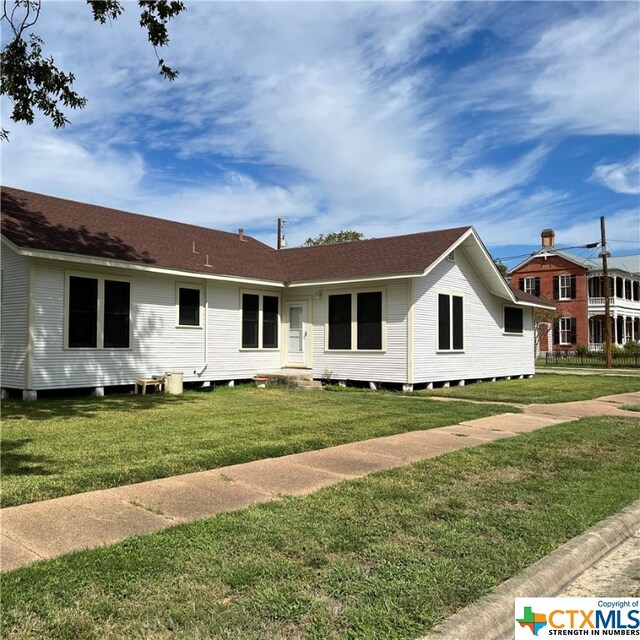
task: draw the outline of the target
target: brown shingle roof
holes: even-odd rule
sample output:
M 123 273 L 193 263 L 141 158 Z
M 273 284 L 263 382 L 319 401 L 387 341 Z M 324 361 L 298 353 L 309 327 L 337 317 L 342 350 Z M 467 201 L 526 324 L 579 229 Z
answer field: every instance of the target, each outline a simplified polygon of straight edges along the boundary
M 317 247 L 276 250 L 248 236 L 242 241 L 234 234 L 29 192 L 11 188 L 2 187 L 2 233 L 10 240 L 21 247 L 127 261 L 195 272 L 263 279 L 282 282 L 298 282 L 391 274 L 415 273 L 424 270 L 451 247 L 470 227 L 466 227 Z M 191 251 L 195 241 L 198 254 Z M 210 267 L 204 266 L 208 254 Z
M 2 234 L 21 247 L 133 262 L 189 271 L 281 281 L 280 268 L 275 259 L 276 250 L 246 235 L 244 242 L 235 234 L 43 195 L 2 186 Z M 211 266 L 205 266 L 206 255 Z M 192 251 L 194 241 L 197 253 Z
M 522 302 L 526 302 L 534 304 L 541 304 L 546 305 L 555 306 L 554 302 L 546 300 L 534 295 L 528 293 L 521 290 L 513 285 L 514 284 L 509 283 L 509 286 L 518 301 Z
M 373 239 L 331 245 L 281 250 L 279 256 L 289 281 L 305 281 L 391 274 L 414 273 L 423 271 L 448 250 L 470 227 L 462 227 L 452 229 Z

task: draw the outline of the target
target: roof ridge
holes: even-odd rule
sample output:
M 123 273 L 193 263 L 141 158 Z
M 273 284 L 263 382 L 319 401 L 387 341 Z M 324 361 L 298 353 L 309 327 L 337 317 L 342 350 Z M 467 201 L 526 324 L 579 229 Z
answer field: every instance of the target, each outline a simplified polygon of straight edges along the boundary
M 279 250 L 279 254 L 288 251 L 314 249 L 332 246 L 355 245 L 360 245 L 367 242 L 406 238 L 444 232 L 462 231 L 466 231 L 472 228 L 471 225 L 456 227 L 449 227 L 427 231 L 417 232 L 406 234 L 386 236 L 341 242 L 307 246 L 291 247 L 286 247 Z

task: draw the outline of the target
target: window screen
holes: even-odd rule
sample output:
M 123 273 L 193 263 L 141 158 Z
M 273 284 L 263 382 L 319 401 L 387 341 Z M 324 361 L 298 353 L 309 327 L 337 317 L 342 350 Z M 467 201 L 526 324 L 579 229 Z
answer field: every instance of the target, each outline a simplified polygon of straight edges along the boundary
M 438 299 L 438 350 L 449 350 L 451 347 L 450 332 L 450 297 L 447 295 L 439 294 Z
M 182 326 L 200 326 L 200 289 L 186 288 L 179 287 L 179 315 L 178 324 Z
M 514 333 L 519 334 L 523 333 L 523 310 L 521 309 L 510 307 L 504 307 L 504 331 L 507 333 Z
M 357 293 L 357 349 L 373 349 L 377 350 L 382 349 L 382 292 Z
M 329 328 L 328 345 L 329 349 L 351 349 L 351 294 L 329 295 Z
M 126 282 L 105 280 L 104 285 L 104 348 L 129 348 L 130 324 L 130 283 Z
M 463 298 L 459 296 L 452 296 L 452 313 L 453 323 L 452 330 L 453 344 L 452 348 L 455 350 L 463 350 Z
M 278 304 L 279 302 L 278 297 L 264 295 L 263 300 L 263 348 L 278 348 Z
M 71 276 L 69 280 L 69 293 L 68 346 L 72 348 L 97 347 L 97 312 L 98 290 L 98 279 Z
M 242 348 L 258 348 L 258 328 L 259 306 L 259 296 L 252 294 L 243 294 L 242 299 Z

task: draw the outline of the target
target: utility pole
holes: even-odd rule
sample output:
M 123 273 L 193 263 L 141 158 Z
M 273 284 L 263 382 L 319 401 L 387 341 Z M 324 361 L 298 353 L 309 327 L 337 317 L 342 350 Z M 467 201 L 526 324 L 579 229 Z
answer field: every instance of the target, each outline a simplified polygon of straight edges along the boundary
M 605 343 L 606 365 L 608 369 L 612 368 L 611 324 L 610 319 L 610 298 L 611 294 L 610 287 L 610 282 L 608 274 L 608 260 L 609 254 L 607 250 L 605 224 L 605 217 L 601 216 L 600 220 L 601 226 L 601 245 L 602 249 L 600 255 L 602 259 L 603 271 L 604 296 L 605 318 L 604 331 Z
M 283 229 L 285 222 L 287 222 L 278 217 L 277 222 L 277 249 L 279 250 L 283 248 L 284 244 L 284 238 Z

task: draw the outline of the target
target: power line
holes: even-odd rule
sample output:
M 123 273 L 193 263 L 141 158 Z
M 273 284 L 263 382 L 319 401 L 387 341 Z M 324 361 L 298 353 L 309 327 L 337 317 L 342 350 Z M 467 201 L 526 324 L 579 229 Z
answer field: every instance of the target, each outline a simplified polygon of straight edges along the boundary
M 579 245 L 560 248 L 554 248 L 553 251 L 565 251 L 571 249 L 593 249 L 598 247 L 600 243 L 596 242 L 597 243 L 591 243 L 584 245 Z M 509 260 L 533 256 L 540 252 L 531 252 L 507 257 L 503 257 L 493 258 L 497 261 Z

